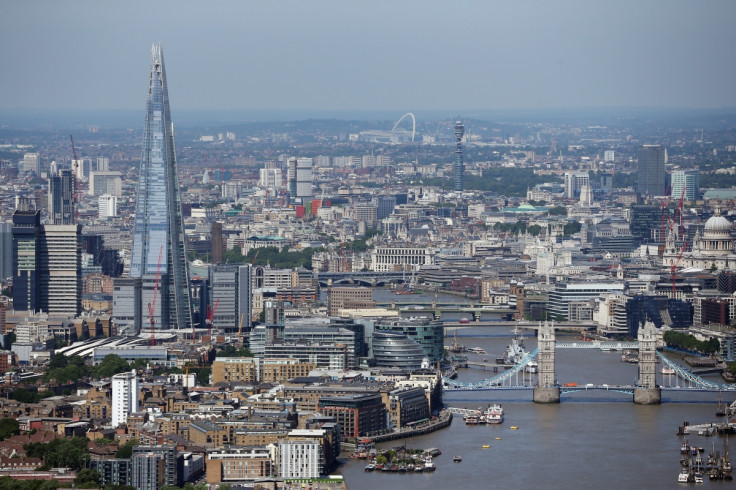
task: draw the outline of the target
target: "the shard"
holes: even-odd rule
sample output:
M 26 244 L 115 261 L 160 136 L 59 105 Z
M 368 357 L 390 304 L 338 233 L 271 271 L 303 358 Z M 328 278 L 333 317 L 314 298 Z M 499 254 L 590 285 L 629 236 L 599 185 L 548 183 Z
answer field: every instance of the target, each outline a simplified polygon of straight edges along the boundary
M 144 328 L 150 328 L 149 308 L 153 309 L 154 329 L 189 329 L 192 325 L 192 311 L 188 285 L 189 276 L 174 139 L 174 130 L 170 115 L 168 94 L 162 49 L 160 45 L 153 45 L 141 158 L 131 259 L 130 276 L 142 279 L 141 305 Z

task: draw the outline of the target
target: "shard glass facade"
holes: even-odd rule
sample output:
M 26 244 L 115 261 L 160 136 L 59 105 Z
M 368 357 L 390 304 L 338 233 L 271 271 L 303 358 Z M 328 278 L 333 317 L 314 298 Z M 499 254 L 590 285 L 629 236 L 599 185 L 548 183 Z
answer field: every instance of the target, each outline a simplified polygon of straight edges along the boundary
M 131 277 L 142 278 L 142 317 L 149 318 L 148 304 L 154 309 L 155 329 L 191 328 L 192 320 L 188 281 L 189 275 L 181 208 L 173 126 L 171 121 L 163 55 L 160 45 L 153 45 L 152 56 L 137 197 L 130 272 Z

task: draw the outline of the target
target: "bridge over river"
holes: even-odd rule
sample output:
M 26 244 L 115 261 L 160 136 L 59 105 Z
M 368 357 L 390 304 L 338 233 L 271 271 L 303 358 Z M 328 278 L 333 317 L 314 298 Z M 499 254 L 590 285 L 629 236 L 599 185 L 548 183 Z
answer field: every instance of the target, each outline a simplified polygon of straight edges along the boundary
M 460 381 L 443 378 L 444 391 L 534 390 L 534 401 L 542 403 L 556 403 L 560 401 L 560 395 L 588 391 L 605 391 L 632 394 L 634 403 L 645 404 L 660 404 L 662 391 L 709 392 L 736 392 L 736 385 L 728 385 L 707 380 L 671 361 L 656 349 L 656 333 L 652 324 L 648 323 L 639 332 L 637 342 L 604 342 L 600 341 L 578 342 L 555 342 L 554 326 L 546 323 L 539 328 L 538 348 L 526 355 L 521 362 L 494 376 L 474 383 L 465 383 Z M 585 383 L 580 385 L 574 383 L 558 384 L 555 374 L 555 349 L 639 350 L 638 377 L 635 385 Z M 657 386 L 656 381 L 656 364 L 659 360 L 681 383 L 668 386 Z M 468 361 L 468 365 L 498 371 L 500 367 L 506 368 L 508 366 L 487 362 Z M 538 378 L 536 382 L 532 382 L 531 378 L 524 375 L 525 368 L 537 359 Z

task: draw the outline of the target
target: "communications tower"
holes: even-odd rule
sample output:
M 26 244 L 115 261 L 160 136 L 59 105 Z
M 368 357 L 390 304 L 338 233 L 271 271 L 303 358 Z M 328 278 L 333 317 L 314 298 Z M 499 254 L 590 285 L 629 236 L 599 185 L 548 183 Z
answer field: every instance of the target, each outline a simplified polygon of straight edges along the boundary
M 454 190 L 458 192 L 463 192 L 463 175 L 464 171 L 463 154 L 462 139 L 464 135 L 464 126 L 461 120 L 455 121 L 454 131 L 456 142 L 454 173 L 454 184 L 455 182 Z

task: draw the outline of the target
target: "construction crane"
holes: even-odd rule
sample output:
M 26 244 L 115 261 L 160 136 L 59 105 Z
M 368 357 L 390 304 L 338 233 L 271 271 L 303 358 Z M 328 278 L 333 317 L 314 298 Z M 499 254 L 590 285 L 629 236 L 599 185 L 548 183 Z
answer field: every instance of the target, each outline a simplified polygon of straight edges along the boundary
M 163 246 L 161 246 L 160 249 L 157 265 L 154 290 L 152 304 L 150 301 L 148 304 L 149 318 L 151 333 L 151 337 L 150 342 L 151 346 L 155 346 L 155 310 L 159 285 L 161 260 L 162 256 Z
M 218 299 L 215 303 L 213 307 L 208 306 L 206 319 L 208 334 L 211 338 L 211 331 L 213 320 L 214 315 L 220 300 Z
M 676 270 L 682 257 L 684 251 L 688 243 L 684 242 L 676 261 L 673 264 L 671 268 L 672 282 L 672 299 L 676 299 Z
M 245 315 L 245 313 L 244 312 L 241 316 L 238 329 L 238 336 L 240 336 L 242 332 L 242 327 Z

